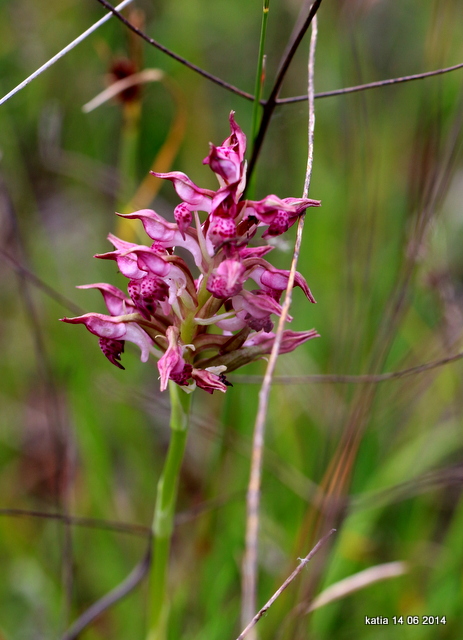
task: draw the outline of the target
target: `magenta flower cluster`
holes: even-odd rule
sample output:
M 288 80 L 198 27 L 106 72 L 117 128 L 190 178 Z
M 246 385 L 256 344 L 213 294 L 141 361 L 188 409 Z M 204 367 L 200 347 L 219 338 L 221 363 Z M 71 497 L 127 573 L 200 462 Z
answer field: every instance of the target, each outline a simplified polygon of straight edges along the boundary
M 90 313 L 74 318 L 63 318 L 65 322 L 81 324 L 98 337 L 101 350 L 111 363 L 122 369 L 120 361 L 126 340 L 139 345 L 143 363 L 152 354 L 158 358 L 161 390 L 166 390 L 169 379 L 189 390 L 197 386 L 211 393 L 215 390 L 224 392 L 229 384 L 224 374 L 270 353 L 275 339 L 271 315 L 281 315 L 280 299 L 288 283 L 289 271 L 276 269 L 262 257 L 273 249 L 265 240 L 285 233 L 308 207 L 321 205 L 316 199 L 284 198 L 270 195 L 259 201 L 242 199 L 246 178 L 245 135 L 236 123 L 233 111 L 230 115 L 231 135 L 218 147 L 210 144 L 210 152 L 203 162 L 209 165 L 220 183 L 217 191 L 199 188 L 183 172 L 153 173 L 157 177 L 171 181 L 181 201 L 174 210 L 175 223 L 167 221 L 153 210 L 141 210 L 124 217 L 140 220 L 153 243 L 149 246 L 130 243 L 109 234 L 114 250 L 94 257 L 116 261 L 120 271 L 128 280 L 128 295 L 113 285 L 100 283 L 79 287 L 100 290 L 110 314 Z M 319 334 L 314 330 L 296 332 L 287 330 L 283 332 L 280 353 L 289 352 Z M 315 301 L 304 278 L 297 272 L 295 282 L 311 302 Z M 176 249 L 189 251 L 198 272 L 195 278 L 187 261 L 176 253 Z M 265 227 L 262 244 L 255 246 L 248 245 L 261 227 Z M 202 223 L 198 212 L 204 212 L 208 215 Z M 253 289 L 246 285 L 251 280 L 258 287 Z

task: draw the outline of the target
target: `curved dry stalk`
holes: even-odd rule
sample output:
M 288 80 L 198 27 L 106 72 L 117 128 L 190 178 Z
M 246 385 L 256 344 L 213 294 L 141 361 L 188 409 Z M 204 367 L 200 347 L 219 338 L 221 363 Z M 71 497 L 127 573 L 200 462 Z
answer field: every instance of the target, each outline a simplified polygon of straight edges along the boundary
M 285 581 L 268 601 L 253 618 L 246 628 L 242 631 L 237 640 L 243 640 L 263 615 L 265 614 L 275 601 L 281 594 L 291 583 L 308 563 L 321 547 L 331 536 L 336 530 L 332 529 L 323 537 L 319 541 L 306 557 L 302 559 L 299 565 Z
M 315 598 L 310 606 L 306 609 L 305 614 L 309 613 L 330 603 L 343 598 L 354 592 L 367 587 L 377 582 L 406 574 L 409 570 L 409 564 L 403 561 L 395 561 L 374 566 L 347 577 L 328 587 Z
M 59 52 L 45 63 L 18 85 L 3 97 L 0 101 L 0 105 L 4 103 L 21 90 L 42 73 L 70 51 L 87 37 L 111 18 L 113 14 L 109 13 L 102 18 L 65 47 Z M 116 10 L 121 10 L 134 0 L 124 0 L 117 6 Z
M 268 402 L 272 378 L 281 343 L 284 327 L 291 302 L 291 296 L 301 244 L 305 216 L 301 216 L 299 220 L 295 246 L 282 313 L 280 317 L 273 347 L 271 352 L 259 397 L 259 405 L 254 430 L 251 467 L 247 498 L 247 514 L 245 552 L 242 567 L 242 622 L 243 626 L 250 619 L 256 609 L 256 584 L 260 494 L 265 426 L 268 407 Z M 308 142 L 308 160 L 303 193 L 303 197 L 307 198 L 310 182 L 313 159 L 313 141 L 315 120 L 314 103 L 314 69 L 317 28 L 316 16 L 313 16 L 308 71 L 309 111 Z M 256 636 L 251 633 L 251 639 Z
M 109 608 L 125 597 L 139 585 L 147 575 L 151 562 L 151 540 L 144 556 L 127 577 L 115 588 L 96 602 L 83 613 L 62 636 L 61 640 L 75 640 L 79 637 L 80 633 Z
M 91 100 L 81 107 L 84 113 L 89 113 L 103 104 L 129 88 L 136 85 L 159 81 L 164 78 L 164 72 L 159 69 L 146 69 L 140 72 L 135 73 L 110 84 L 111 85 L 101 92 Z

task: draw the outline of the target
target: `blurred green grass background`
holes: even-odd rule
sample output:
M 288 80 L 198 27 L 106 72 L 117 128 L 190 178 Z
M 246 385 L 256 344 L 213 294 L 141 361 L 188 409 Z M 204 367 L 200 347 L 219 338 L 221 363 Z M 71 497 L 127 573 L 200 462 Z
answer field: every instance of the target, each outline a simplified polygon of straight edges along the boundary
M 123 122 L 122 105 L 112 101 L 85 115 L 80 107 L 102 90 L 112 61 L 133 51 L 134 41 L 115 18 L 0 109 L 0 345 L 2 356 L 0 401 L 0 640 L 57 639 L 77 616 L 121 581 L 144 554 L 156 487 L 168 440 L 168 398 L 159 394 L 156 364 L 141 365 L 135 352 L 124 355 L 125 373 L 110 366 L 89 333 L 57 322 L 74 311 L 64 301 L 50 297 L 40 281 L 85 311 L 103 311 L 98 295 L 74 289 L 75 285 L 100 281 L 123 284 L 112 263 L 92 259 L 92 255 L 109 250 L 105 236 L 116 229 L 115 211 L 128 182 L 141 183 L 168 134 L 177 106 L 165 86 L 157 83 L 143 87 L 136 154 L 128 175 L 119 175 Z M 258 600 L 263 605 L 330 524 L 338 529 L 332 540 L 258 625 L 262 639 L 460 639 L 463 625 L 462 365 L 459 361 L 412 376 L 378 383 L 279 383 L 273 387 L 269 410 L 262 493 Z M 322 208 L 308 211 L 299 267 L 319 303 L 311 306 L 296 289 L 292 311 L 294 330 L 317 328 L 322 337 L 279 359 L 276 376 L 377 373 L 401 370 L 460 352 L 463 324 L 463 241 L 462 70 L 425 80 L 317 101 L 312 197 L 322 199 Z M 235 638 L 239 634 L 240 566 L 244 545 L 245 499 L 258 388 L 238 375 L 262 375 L 266 363 L 257 363 L 236 374 L 226 397 L 195 393 L 192 425 L 181 483 L 171 571 L 172 640 Z M 320 9 L 316 69 L 316 92 L 440 68 L 463 62 L 463 5 L 457 1 L 325 0 Z M 261 0 L 168 0 L 142 2 L 144 30 L 174 51 L 248 92 L 253 91 L 261 12 Z M 5 0 L 0 3 L 0 89 L 3 95 L 103 14 L 98 2 Z M 216 187 L 203 164 L 209 141 L 220 142 L 228 135 L 227 114 L 234 108 L 238 123 L 249 133 L 253 105 L 211 84 L 144 43 L 140 48 L 141 68 L 161 68 L 182 90 L 181 104 L 187 111 L 185 134 L 174 165 L 203 187 Z M 300 103 L 278 107 L 257 167 L 256 195 L 301 196 L 306 162 L 307 104 Z M 146 583 L 142 585 L 79 636 L 85 640 L 144 638 Z M 309 603 L 324 588 L 363 569 L 394 561 L 407 562 L 407 573 L 371 585 L 308 614 Z M 267 95 L 302 2 L 271 2 L 267 46 Z M 305 94 L 308 40 L 301 45 L 284 85 L 282 96 Z M 168 184 L 152 205 L 163 214 L 178 203 Z M 446 616 L 446 625 L 406 624 L 407 616 Z M 291 247 L 273 251 L 275 266 L 289 268 Z M 365 616 L 389 616 L 390 625 L 365 626 Z M 48 512 L 96 521 L 53 520 L 38 516 Z M 112 530 L 105 522 L 143 525 L 129 531 Z M 400 629 L 392 624 L 392 616 L 406 618 Z

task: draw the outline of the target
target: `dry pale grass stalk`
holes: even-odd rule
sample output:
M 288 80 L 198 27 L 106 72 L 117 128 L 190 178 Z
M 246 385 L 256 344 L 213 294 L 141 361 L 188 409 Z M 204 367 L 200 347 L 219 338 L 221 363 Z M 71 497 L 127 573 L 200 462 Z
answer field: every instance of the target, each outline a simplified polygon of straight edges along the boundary
M 152 82 L 159 81 L 164 78 L 164 72 L 159 69 L 146 69 L 140 72 L 132 74 L 113 83 L 102 92 L 100 93 L 82 107 L 83 112 L 88 113 L 92 111 L 132 86 Z
M 284 326 L 287 318 L 291 302 L 292 292 L 301 243 L 305 216 L 301 216 L 298 223 L 296 240 L 283 309 L 279 321 L 275 340 L 259 395 L 259 405 L 254 430 L 250 477 L 247 496 L 247 514 L 245 552 L 242 567 L 242 622 L 243 626 L 256 612 L 257 565 L 260 494 L 265 428 L 269 396 L 272 379 L 281 343 Z M 317 21 L 315 16 L 312 22 L 312 28 L 308 68 L 309 119 L 308 132 L 308 159 L 303 194 L 304 199 L 308 194 L 312 170 L 313 158 L 313 142 L 315 121 L 314 102 L 314 74 L 315 52 L 317 36 Z M 251 640 L 256 638 L 254 629 L 250 636 Z
M 267 613 L 268 609 L 272 606 L 275 601 L 281 594 L 291 583 L 308 563 L 322 546 L 336 530 L 332 529 L 323 537 L 319 541 L 306 557 L 302 559 L 299 565 L 284 582 L 274 594 L 255 616 L 238 637 L 237 640 L 243 640 L 245 637 L 253 628 L 263 615 Z
M 409 567 L 407 563 L 402 561 L 395 561 L 374 566 L 345 578 L 330 586 L 317 596 L 306 610 L 305 613 L 309 613 L 332 602 L 343 598 L 354 592 L 367 587 L 376 582 L 403 575 L 409 571 Z
M 21 90 L 42 73 L 74 48 L 112 17 L 113 13 L 108 13 L 60 51 L 56 55 L 51 58 L 1 99 L 0 100 L 0 105 L 4 103 Z M 116 8 L 117 10 L 121 10 L 134 0 L 123 0 Z

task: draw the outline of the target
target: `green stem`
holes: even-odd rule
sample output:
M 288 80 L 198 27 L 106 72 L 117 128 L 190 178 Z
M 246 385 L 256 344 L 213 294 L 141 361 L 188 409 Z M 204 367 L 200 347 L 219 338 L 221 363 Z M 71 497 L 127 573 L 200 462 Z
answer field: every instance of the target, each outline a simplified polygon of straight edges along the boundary
M 188 421 L 191 396 L 183 391 L 174 382 L 169 382 L 169 386 L 171 402 L 171 439 L 163 471 L 158 483 L 154 518 L 152 527 L 153 539 L 153 559 L 150 576 L 150 585 L 148 602 L 149 626 L 147 640 L 165 640 L 167 633 L 168 603 L 167 590 L 167 581 L 171 539 L 173 531 L 175 508 L 177 493 L 178 479 L 184 454 L 188 430 Z
M 263 9 L 258 58 L 254 95 L 254 100 L 252 121 L 251 138 L 254 145 L 259 130 L 261 115 L 261 108 L 260 101 L 262 97 L 263 87 L 264 82 L 263 73 L 264 56 L 266 33 L 270 0 L 263 0 Z M 251 184 L 248 189 L 248 193 L 252 194 L 254 190 L 254 183 L 251 179 Z
M 254 101 L 252 125 L 252 140 L 254 141 L 258 132 L 260 121 L 260 101 L 262 96 L 263 84 L 263 76 L 262 78 L 264 56 L 266 33 L 270 0 L 263 0 L 263 10 L 259 48 L 257 69 L 254 94 L 255 98 Z

